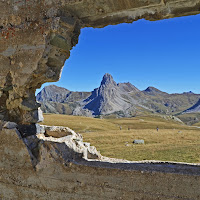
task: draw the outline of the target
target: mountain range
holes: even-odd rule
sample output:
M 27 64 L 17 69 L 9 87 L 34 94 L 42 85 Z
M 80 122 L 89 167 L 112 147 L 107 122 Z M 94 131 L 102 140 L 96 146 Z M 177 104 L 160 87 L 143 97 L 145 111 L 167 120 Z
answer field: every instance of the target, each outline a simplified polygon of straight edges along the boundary
M 200 94 L 195 94 L 192 92 L 185 92 L 181 94 L 169 94 L 158 89 L 154 87 L 149 87 L 142 91 L 137 88 L 129 82 L 125 83 L 116 83 L 113 78 L 110 74 L 106 73 L 103 78 L 99 87 L 95 89 L 91 92 L 74 92 L 54 85 L 50 85 L 45 87 L 37 94 L 36 98 L 41 104 L 41 109 L 46 113 L 55 113 L 73 115 L 79 115 L 92 117 L 103 116 L 107 116 L 111 115 L 113 116 L 128 117 L 135 116 L 142 113 L 155 113 L 171 115 L 178 115 L 186 113 L 196 113 L 200 112 Z

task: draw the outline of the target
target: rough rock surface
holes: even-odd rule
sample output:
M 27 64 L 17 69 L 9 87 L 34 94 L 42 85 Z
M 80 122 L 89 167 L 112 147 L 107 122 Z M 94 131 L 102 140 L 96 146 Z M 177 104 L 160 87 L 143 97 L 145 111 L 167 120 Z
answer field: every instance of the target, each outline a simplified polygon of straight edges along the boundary
M 169 95 L 166 93 L 161 91 L 156 88 L 152 87 L 149 87 L 143 91 L 145 94 L 154 96 L 161 95 Z
M 199 113 L 200 111 L 200 98 L 197 103 L 188 109 L 183 112 L 183 114 L 188 113 Z
M 200 13 L 200 0 L 150 0 L 146 1 L 142 0 L 100 0 L 45 0 L 41 1 L 29 0 L 21 0 L 23 1 L 12 0 L 2 1 L 0 3 L 0 82 L 0 116 L 1 118 L 23 124 L 28 124 L 35 123 L 39 121 L 38 109 L 39 105 L 35 100 L 35 90 L 41 86 L 44 82 L 58 81 L 64 62 L 70 55 L 71 48 L 77 44 L 81 28 L 90 26 L 95 27 L 103 27 L 107 25 L 125 22 L 132 22 L 142 18 L 149 20 L 156 20 L 173 17 L 196 14 Z
M 81 199 L 82 200 L 114 200 L 118 199 L 126 200 L 130 199 L 147 200 L 163 200 L 186 199 L 197 200 L 200 196 L 200 186 L 199 165 L 157 162 L 156 161 L 136 162 L 106 158 L 101 156 L 90 144 L 82 142 L 82 137 L 66 127 L 44 127 L 40 127 L 41 133 L 24 138 L 21 137 L 17 129 L 1 129 L 0 134 L 0 200 L 22 200 L 37 199 L 47 200 L 51 199 L 60 200 L 70 199 L 75 200 Z M 43 132 L 48 129 L 50 131 L 66 132 L 68 135 L 60 138 L 46 137 Z
M 67 103 L 79 101 L 84 99 L 90 96 L 91 92 L 77 92 L 69 91 L 69 90 L 62 87 L 59 87 L 54 85 L 50 85 L 45 87 L 37 94 L 36 99 L 37 101 L 41 102 L 46 101 L 50 102 L 63 103 Z
M 56 102 L 63 103 L 70 92 L 70 91 L 64 88 L 55 86 L 56 85 L 52 85 L 44 87 L 44 89 L 40 91 L 36 97 L 36 100 L 39 101 L 51 101 Z
M 93 115 L 109 114 L 118 111 L 124 111 L 128 109 L 133 103 L 137 103 L 136 101 L 127 94 L 127 92 L 124 92 L 123 88 L 118 86 L 111 75 L 107 73 L 108 74 L 105 74 L 101 83 L 100 87 L 95 89 L 89 97 L 83 101 L 84 107 L 83 105 L 83 109 L 87 109 L 91 111 Z

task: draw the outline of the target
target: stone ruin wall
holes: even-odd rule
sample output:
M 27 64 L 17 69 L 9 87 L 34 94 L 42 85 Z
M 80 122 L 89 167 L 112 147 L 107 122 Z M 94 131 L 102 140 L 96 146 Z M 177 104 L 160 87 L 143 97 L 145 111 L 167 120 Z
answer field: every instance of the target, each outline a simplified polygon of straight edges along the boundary
M 117 163 L 112 163 L 112 160 L 100 161 L 95 160 L 91 161 L 85 159 L 84 153 L 74 157 L 74 149 L 68 144 L 62 145 L 52 141 L 32 139 L 27 139 L 36 133 L 40 133 L 40 128 L 36 123 L 42 120 L 42 115 L 38 104 L 35 99 L 35 90 L 46 82 L 53 82 L 59 80 L 64 62 L 70 55 L 70 50 L 77 44 L 81 28 L 88 27 L 100 28 L 109 25 L 132 22 L 144 18 L 148 20 L 157 20 L 196 14 L 200 14 L 200 0 L 73 0 L 0 0 L 0 119 L 4 121 L 13 121 L 19 125 L 11 129 L 0 127 L 0 199 L 42 199 L 142 199 L 146 200 L 161 199 L 200 199 L 199 176 L 199 166 L 182 164 L 154 163 Z M 66 151 L 71 153 L 65 155 Z

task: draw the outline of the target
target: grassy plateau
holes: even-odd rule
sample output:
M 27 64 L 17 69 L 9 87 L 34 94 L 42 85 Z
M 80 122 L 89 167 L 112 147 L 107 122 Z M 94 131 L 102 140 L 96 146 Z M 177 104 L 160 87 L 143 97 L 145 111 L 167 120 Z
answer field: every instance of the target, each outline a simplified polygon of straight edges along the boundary
M 131 118 L 109 119 L 100 119 L 76 116 L 72 116 L 55 114 L 45 114 L 43 124 L 47 125 L 66 126 L 83 135 L 85 142 L 89 142 L 99 150 L 102 155 L 114 158 L 124 159 L 133 161 L 148 160 L 173 161 L 177 162 L 200 163 L 200 129 L 196 127 L 187 126 L 172 120 L 166 120 L 158 116 L 144 116 Z M 133 144 L 134 139 L 143 139 L 146 144 Z M 157 131 L 157 127 L 160 129 Z

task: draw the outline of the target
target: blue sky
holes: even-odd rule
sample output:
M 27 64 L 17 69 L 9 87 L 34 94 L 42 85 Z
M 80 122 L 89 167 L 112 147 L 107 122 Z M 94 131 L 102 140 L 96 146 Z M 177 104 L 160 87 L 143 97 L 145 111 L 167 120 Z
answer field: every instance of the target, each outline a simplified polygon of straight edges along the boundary
M 108 26 L 101 29 L 86 28 L 82 29 L 78 44 L 71 52 L 71 56 L 66 62 L 63 70 L 61 79 L 55 85 L 63 87 L 73 91 L 90 91 L 99 86 L 103 75 L 106 73 L 112 74 L 116 82 L 130 82 L 141 90 L 145 89 L 149 86 L 153 86 L 163 91 L 170 93 L 179 93 L 190 90 L 196 93 L 200 93 L 200 15 L 196 15 L 152 22 L 144 20 L 140 20 L 131 24 L 123 24 L 112 26 Z

